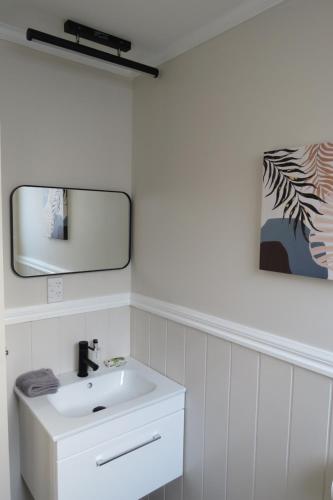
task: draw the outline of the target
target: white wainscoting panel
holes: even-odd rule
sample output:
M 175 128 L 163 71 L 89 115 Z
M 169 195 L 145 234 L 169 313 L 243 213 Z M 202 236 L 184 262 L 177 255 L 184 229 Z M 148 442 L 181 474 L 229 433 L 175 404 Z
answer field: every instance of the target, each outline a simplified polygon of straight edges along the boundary
M 206 381 L 205 424 L 204 434 L 205 438 L 204 463 L 204 498 L 218 498 L 221 500 L 226 500 L 228 436 L 229 422 L 229 409 L 231 358 L 231 344 L 212 336 L 208 336 Z
M 10 425 L 12 500 L 31 500 L 20 478 L 19 468 L 18 425 L 16 401 L 12 391 L 15 378 L 28 369 L 50 366 L 58 373 L 75 369 L 77 362 L 75 343 L 82 339 L 98 338 L 102 347 L 101 358 L 128 353 L 130 342 L 133 356 L 186 386 L 185 476 L 151 494 L 150 500 L 329 500 L 333 473 L 333 436 L 332 395 L 333 355 L 329 352 L 229 322 L 180 307 L 134 295 L 130 321 L 128 296 L 104 298 L 99 304 L 95 301 L 67 303 L 56 308 L 45 306 L 40 309 L 10 311 L 7 316 L 7 325 L 9 421 Z
M 258 393 L 258 378 L 260 362 L 259 354 L 255 352 L 236 345 L 232 345 L 231 369 L 230 406 L 229 415 L 227 469 L 226 487 L 228 500 L 253 500 L 254 475 L 257 409 Z
M 262 354 L 260 362 L 260 370 L 259 389 L 256 454 L 255 500 L 280 500 L 286 497 L 288 444 L 290 421 L 291 399 L 293 384 L 293 366 Z
M 76 314 L 78 315 L 65 316 L 60 318 L 58 323 L 59 327 L 60 357 L 59 373 L 65 373 L 71 371 L 74 367 L 78 365 L 78 354 L 77 343 L 81 340 L 87 340 L 92 338 L 86 334 L 86 316 L 83 314 Z
M 303 343 L 284 337 L 231 321 L 182 306 L 162 301 L 138 294 L 131 294 L 130 304 L 138 309 L 164 318 L 175 322 L 190 328 L 196 329 L 241 346 L 276 358 L 329 377 L 333 377 L 333 352 Z
M 166 323 L 164 319 L 157 316 L 151 316 L 150 321 L 149 327 L 149 331 L 153 331 L 154 335 L 150 336 L 150 366 L 157 371 L 164 375 L 166 372 L 166 337 L 167 333 L 166 328 Z
M 185 476 L 150 495 L 149 500 L 330 500 L 330 488 L 333 478 L 332 379 L 260 352 L 187 326 L 163 315 L 157 320 L 157 310 L 153 314 L 133 307 L 131 328 L 132 356 L 137 354 L 149 364 L 152 351 L 155 363 L 159 359 L 161 372 L 165 361 L 167 375 L 186 385 Z M 162 340 L 159 351 L 157 346 Z
M 171 321 L 166 322 L 167 327 L 166 350 L 166 375 L 180 384 L 185 385 L 185 362 L 186 330 L 183 326 Z M 182 500 L 183 496 L 183 479 L 182 477 L 165 486 L 165 500 Z
M 149 338 L 150 330 L 149 326 L 150 320 L 150 316 L 143 311 L 138 311 L 133 315 L 131 317 L 131 323 L 135 332 L 135 336 L 131 338 L 131 349 L 135 358 L 141 362 L 149 365 L 150 359 L 150 345 Z
M 166 356 L 166 372 L 167 376 L 179 383 L 184 385 L 185 379 L 185 350 L 186 330 L 183 326 L 173 322 L 169 321 L 167 323 Z
M 333 415 L 332 408 L 333 410 L 332 401 L 331 397 L 330 420 L 328 440 L 328 447 L 326 461 L 325 475 L 324 496 L 324 500 L 331 500 L 333 497 L 333 479 L 332 481 L 333 475 Z
M 12 325 L 6 328 L 6 341 L 7 349 L 9 353 L 7 365 L 7 384 L 8 406 L 8 414 L 10 455 L 11 500 L 33 500 L 20 476 L 20 460 L 19 437 L 19 423 L 17 403 L 13 390 L 16 378 L 19 374 L 32 369 L 31 350 L 31 323 L 24 323 L 26 324 Z M 10 328 L 10 333 L 7 329 Z
M 60 326 L 60 322 L 58 318 L 54 318 L 31 322 L 31 328 L 32 341 L 31 355 L 32 369 L 35 370 L 43 367 L 52 369 L 56 373 L 60 373 L 61 357 L 61 347 Z
M 302 369 L 295 368 L 291 418 L 290 441 L 287 484 L 287 498 L 294 500 L 310 500 L 323 497 L 327 447 L 328 443 L 328 432 L 331 395 L 331 381 L 318 375 L 314 375 Z
M 97 338 L 101 347 L 100 356 L 101 361 L 107 358 L 120 355 L 127 356 L 130 351 L 130 308 L 125 307 L 95 310 L 90 312 L 68 315 L 61 316 L 38 320 L 36 319 L 23 323 L 14 322 L 6 326 L 6 344 L 8 352 L 7 363 L 7 375 L 9 407 L 9 424 L 10 446 L 12 500 L 32 500 L 20 476 L 19 439 L 19 429 L 16 398 L 13 392 L 14 383 L 18 375 L 31 369 L 38 369 L 44 367 L 51 367 L 56 374 L 76 370 L 77 366 L 77 341 L 82 340 L 90 340 Z
M 198 331 L 189 329 L 186 333 L 185 372 L 185 386 L 189 389 L 186 396 L 185 429 L 185 438 L 186 446 L 184 452 L 184 492 L 183 496 L 184 500 L 199 500 L 202 498 L 203 482 L 204 444 L 205 394 L 206 360 L 207 340 L 207 336 Z M 151 336 L 153 335 L 153 331 L 151 331 Z

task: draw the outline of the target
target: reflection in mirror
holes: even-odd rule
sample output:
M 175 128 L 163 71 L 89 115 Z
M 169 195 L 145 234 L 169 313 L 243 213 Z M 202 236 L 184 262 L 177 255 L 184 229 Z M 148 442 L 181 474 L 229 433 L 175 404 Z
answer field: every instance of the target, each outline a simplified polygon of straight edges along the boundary
M 50 187 L 20 186 L 14 190 L 11 196 L 12 258 L 12 267 L 17 274 L 24 277 L 114 269 L 122 269 L 128 265 L 130 256 L 131 201 L 126 193 L 114 191 L 104 191 Z

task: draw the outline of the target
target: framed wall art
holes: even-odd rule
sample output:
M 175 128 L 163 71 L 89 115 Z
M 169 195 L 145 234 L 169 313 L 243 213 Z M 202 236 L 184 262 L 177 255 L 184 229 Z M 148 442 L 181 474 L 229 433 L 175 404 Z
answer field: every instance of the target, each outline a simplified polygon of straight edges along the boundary
M 328 279 L 333 279 L 333 144 L 329 142 L 300 147 L 280 149 L 264 153 L 263 166 L 263 187 L 261 233 L 260 250 L 260 269 L 285 273 Z

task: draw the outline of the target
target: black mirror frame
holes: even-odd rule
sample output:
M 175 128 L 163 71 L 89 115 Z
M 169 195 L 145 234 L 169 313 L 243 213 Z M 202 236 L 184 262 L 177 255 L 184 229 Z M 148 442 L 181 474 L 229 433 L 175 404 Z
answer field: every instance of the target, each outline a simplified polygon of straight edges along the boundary
M 132 252 L 132 201 L 130 196 L 125 191 L 83 188 L 56 186 L 22 184 L 15 187 L 10 194 L 10 226 L 11 262 L 11 268 L 14 274 L 19 277 L 24 279 L 33 278 L 43 278 L 47 277 L 87 273 L 121 270 L 126 268 L 130 264 Z M 102 192 L 117 193 L 125 195 L 129 202 L 129 234 L 128 257 L 126 264 L 122 267 L 116 268 L 110 268 L 91 270 L 76 271 L 63 273 L 41 274 L 40 275 L 26 276 L 21 275 L 15 270 L 14 261 L 14 231 L 13 208 L 13 197 L 16 191 L 23 187 L 43 188 L 50 189 L 69 189 L 81 191 Z

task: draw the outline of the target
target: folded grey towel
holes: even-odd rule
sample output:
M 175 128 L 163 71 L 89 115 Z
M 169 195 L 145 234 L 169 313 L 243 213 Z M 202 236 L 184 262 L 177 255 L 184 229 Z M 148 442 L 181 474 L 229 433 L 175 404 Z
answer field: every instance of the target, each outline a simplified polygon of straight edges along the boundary
M 16 380 L 16 385 L 26 396 L 30 397 L 34 397 L 43 395 L 56 393 L 60 384 L 58 380 L 51 369 L 38 369 L 40 370 L 31 371 L 23 374 L 19 376 Z

